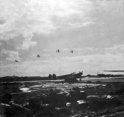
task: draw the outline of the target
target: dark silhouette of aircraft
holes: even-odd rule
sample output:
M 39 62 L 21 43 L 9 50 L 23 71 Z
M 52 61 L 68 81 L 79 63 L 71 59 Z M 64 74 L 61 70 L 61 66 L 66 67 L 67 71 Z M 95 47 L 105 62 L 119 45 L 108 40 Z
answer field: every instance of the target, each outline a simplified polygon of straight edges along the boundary
M 19 63 L 19 61 L 17 60 L 14 61 L 17 63 Z
M 40 56 L 41 55 L 37 54 L 37 57 L 40 58 Z
M 56 52 L 60 53 L 60 52 L 59 48 Z
M 73 53 L 73 50 L 69 51 L 72 53 Z

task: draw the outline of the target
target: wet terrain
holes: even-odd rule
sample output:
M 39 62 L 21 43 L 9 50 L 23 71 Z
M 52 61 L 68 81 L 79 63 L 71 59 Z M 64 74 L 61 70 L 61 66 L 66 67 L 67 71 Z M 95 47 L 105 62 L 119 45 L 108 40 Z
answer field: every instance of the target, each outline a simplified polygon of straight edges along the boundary
M 10 83 L 1 83 L 0 88 L 0 103 L 1 101 L 0 110 L 0 117 L 124 117 L 124 83 L 122 82 L 102 82 L 98 81 L 86 83 L 75 83 L 71 84 L 67 83 L 55 83 L 49 82 L 49 83 L 41 81 L 36 81 L 38 82 L 32 82 Z M 6 99 L 5 94 L 11 94 L 12 97 L 10 101 L 7 97 L 7 99 Z M 6 100 L 9 100 L 8 103 Z

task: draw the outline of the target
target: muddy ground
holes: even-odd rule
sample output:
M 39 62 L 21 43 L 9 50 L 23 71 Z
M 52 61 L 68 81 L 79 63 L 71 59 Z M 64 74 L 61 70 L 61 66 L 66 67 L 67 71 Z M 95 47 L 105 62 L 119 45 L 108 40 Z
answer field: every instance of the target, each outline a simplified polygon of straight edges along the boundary
M 5 84 L 1 83 L 0 88 L 0 95 L 1 105 L 0 117 L 5 116 L 16 117 L 124 117 L 124 83 L 122 82 L 122 78 L 120 82 L 112 82 L 112 79 L 107 82 L 106 83 L 107 79 L 103 80 L 100 81 L 100 79 L 94 80 L 85 80 L 84 82 L 84 78 L 80 83 L 71 83 L 73 84 L 65 83 L 61 83 L 45 82 L 41 81 L 35 82 L 25 82 L 17 83 L 17 85 L 9 84 Z M 11 100 L 8 104 L 11 111 L 11 116 L 6 114 L 5 110 L 3 111 L 2 109 L 6 106 L 4 101 L 4 105 L 2 101 L 5 93 L 9 94 L 8 93 L 12 95 L 12 99 Z

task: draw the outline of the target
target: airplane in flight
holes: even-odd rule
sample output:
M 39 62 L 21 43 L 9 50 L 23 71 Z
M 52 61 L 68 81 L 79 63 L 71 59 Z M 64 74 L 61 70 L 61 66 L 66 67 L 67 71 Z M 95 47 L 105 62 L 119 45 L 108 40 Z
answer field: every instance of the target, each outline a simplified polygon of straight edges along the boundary
M 17 63 L 19 63 L 19 61 L 17 60 L 14 61 Z
M 73 53 L 73 50 L 71 50 L 70 53 Z
M 41 55 L 37 54 L 37 57 L 40 58 L 40 56 Z
M 60 53 L 60 52 L 59 48 L 56 52 Z

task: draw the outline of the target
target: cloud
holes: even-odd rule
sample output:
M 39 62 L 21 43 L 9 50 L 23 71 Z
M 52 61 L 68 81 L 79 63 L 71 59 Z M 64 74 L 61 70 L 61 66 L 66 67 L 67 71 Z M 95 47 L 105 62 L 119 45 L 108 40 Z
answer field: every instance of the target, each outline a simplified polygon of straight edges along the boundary
M 21 49 L 26 50 L 30 49 L 29 48 L 29 47 L 34 46 L 36 46 L 37 42 L 35 41 L 31 41 L 31 38 L 29 39 L 24 40 L 22 45 L 21 48 Z
M 1 54 L 6 54 L 8 57 L 5 59 L 11 61 L 16 60 L 20 60 L 19 53 L 16 51 L 11 51 L 3 49 L 1 52 Z
M 4 24 L 6 22 L 4 20 L 0 19 L 0 25 Z
M 41 56 L 46 58 L 51 57 L 51 54 L 47 53 L 43 53 L 45 54 L 41 54 Z
M 43 52 L 49 52 L 51 50 L 45 49 L 43 49 Z
M 9 75 L 8 74 L 7 70 L 4 69 L 0 67 L 0 77 L 5 76 Z
M 35 33 L 36 34 L 48 34 L 54 31 L 58 28 L 74 27 L 84 26 L 90 24 L 90 21 L 92 21 L 89 17 L 89 13 L 92 9 L 92 2 L 85 0 L 51 0 L 44 0 L 46 1 L 40 0 L 5 0 L 1 0 L 0 9 L 0 39 L 3 40 L 7 40 L 12 39 L 20 35 L 22 35 L 25 39 L 22 46 L 23 49 L 27 49 L 31 46 L 37 45 L 36 44 L 36 42 L 33 42 L 31 41 Z M 88 18 L 88 22 L 87 20 Z
M 1 52 L 1 54 L 7 54 L 9 52 L 6 50 L 4 48 Z
M 124 53 L 124 44 L 120 44 L 122 45 L 114 45 L 114 46 L 110 48 L 106 48 L 106 50 L 105 48 L 106 52 L 116 54 L 120 53 Z
M 0 46 L 2 46 L 3 45 L 0 41 Z
M 124 53 L 124 44 L 120 44 L 122 45 L 114 45 L 113 47 L 107 48 L 87 48 L 89 47 L 81 48 L 76 48 L 72 50 L 76 53 L 76 54 L 80 56 L 81 55 L 86 55 L 84 56 L 89 55 L 97 55 L 97 54 L 101 55 L 110 54 L 114 54 L 118 55 L 120 53 Z
M 88 71 L 87 73 L 94 72 L 96 73 L 103 70 L 108 69 L 124 69 L 124 64 L 123 66 L 124 59 L 123 61 L 124 55 L 124 54 L 118 53 L 119 54 L 114 54 L 110 53 L 102 54 L 96 53 L 98 54 L 91 55 L 69 56 L 57 58 L 48 58 L 44 60 L 22 62 L 19 64 L 13 64 L 1 66 L 1 71 L 4 70 L 3 72 L 6 71 L 6 74 L 27 75 L 27 76 L 32 75 L 42 75 L 40 76 L 56 73 L 57 75 L 59 74 L 63 74 L 70 73 L 76 71 L 74 72 L 82 71 L 83 69 L 84 73 L 87 71 Z M 4 49 L 4 53 L 8 53 L 5 51 Z M 7 69 L 11 69 L 11 73 L 9 70 Z
M 75 53 L 79 56 L 84 55 L 84 56 L 88 55 L 97 54 L 101 52 L 101 49 L 97 48 L 99 49 L 95 48 L 86 47 L 84 48 L 77 48 L 73 49 L 74 53 Z
M 69 51 L 69 49 L 65 48 L 63 48 L 62 51 Z
M 93 22 L 89 21 L 89 23 L 87 20 L 86 22 L 80 23 L 74 23 L 76 24 L 72 23 L 68 23 L 68 27 L 77 28 L 83 27 L 86 26 L 93 24 L 95 24 L 95 22 Z

